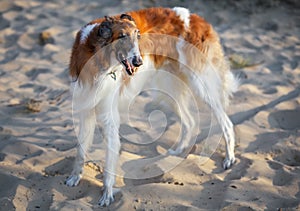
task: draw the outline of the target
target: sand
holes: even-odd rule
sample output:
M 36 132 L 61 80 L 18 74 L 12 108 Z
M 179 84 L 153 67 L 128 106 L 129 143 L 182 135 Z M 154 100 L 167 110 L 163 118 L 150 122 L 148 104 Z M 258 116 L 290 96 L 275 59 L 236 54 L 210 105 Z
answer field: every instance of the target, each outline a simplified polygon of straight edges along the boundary
M 296 1 L 242 1 L 211 2 L 197 1 L 134 1 L 72 1 L 47 1 L 1 0 L 0 5 L 0 158 L 0 210 L 248 210 L 300 210 L 300 36 L 300 4 Z M 193 12 L 203 16 L 214 25 L 220 35 L 226 54 L 231 60 L 233 71 L 241 80 L 241 86 L 235 94 L 228 111 L 234 124 L 237 138 L 236 152 L 237 162 L 231 169 L 224 171 L 221 166 L 224 155 L 224 145 L 222 140 L 209 159 L 203 159 L 200 154 L 203 144 L 199 139 L 192 152 L 183 159 L 171 157 L 166 160 L 168 169 L 164 170 L 163 165 L 147 165 L 141 172 L 142 177 L 148 170 L 153 173 L 152 178 L 134 178 L 129 172 L 136 171 L 134 161 L 143 157 L 158 157 L 166 151 L 176 136 L 179 125 L 171 112 L 167 117 L 168 129 L 159 141 L 150 147 L 133 144 L 134 140 L 139 140 L 139 134 L 131 133 L 132 128 L 123 124 L 123 132 L 131 142 L 123 138 L 121 172 L 116 185 L 121 189 L 116 195 L 116 201 L 108 208 L 101 208 L 96 204 L 101 194 L 104 150 L 98 149 L 99 161 L 97 165 L 89 161 L 85 166 L 85 174 L 78 187 L 67 187 L 63 183 L 71 171 L 75 154 L 76 138 L 72 116 L 71 97 L 69 91 L 68 63 L 71 49 L 76 31 L 89 21 L 98 17 L 152 6 L 185 6 Z M 146 93 L 138 98 L 142 102 L 138 106 L 146 105 L 151 100 Z M 132 125 L 143 130 L 144 120 L 132 119 Z M 159 121 L 159 112 L 157 120 L 154 112 L 153 121 Z

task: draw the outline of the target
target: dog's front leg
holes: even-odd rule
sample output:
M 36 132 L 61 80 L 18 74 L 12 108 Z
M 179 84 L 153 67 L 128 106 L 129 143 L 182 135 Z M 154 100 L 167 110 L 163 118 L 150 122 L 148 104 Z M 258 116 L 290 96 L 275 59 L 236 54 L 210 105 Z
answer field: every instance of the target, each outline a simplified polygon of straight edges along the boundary
M 66 185 L 71 186 L 77 186 L 82 176 L 85 158 L 88 148 L 92 142 L 93 140 L 96 121 L 95 116 L 94 110 L 92 108 L 91 110 L 85 111 L 81 111 L 79 114 L 79 131 L 77 149 L 77 155 L 75 160 L 73 169 L 71 174 L 66 181 Z
M 103 130 L 107 146 L 105 147 L 107 148 L 106 155 L 105 168 L 104 183 L 103 194 L 99 202 L 100 207 L 101 206 L 107 206 L 114 201 L 113 190 L 113 186 L 115 182 L 116 167 L 119 156 L 120 144 L 119 133 L 120 119 L 118 111 L 113 111 L 108 114 L 102 115 L 100 116 L 101 120 L 103 123 Z

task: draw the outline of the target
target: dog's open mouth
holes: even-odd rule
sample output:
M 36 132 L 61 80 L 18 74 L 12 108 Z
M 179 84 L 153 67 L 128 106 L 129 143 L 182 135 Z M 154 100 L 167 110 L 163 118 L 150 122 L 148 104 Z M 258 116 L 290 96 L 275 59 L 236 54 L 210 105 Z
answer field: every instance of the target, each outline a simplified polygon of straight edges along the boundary
M 118 56 L 120 62 L 121 62 L 125 69 L 128 74 L 129 76 L 130 74 L 130 76 L 134 74 L 136 67 L 134 67 L 122 53 L 119 53 Z

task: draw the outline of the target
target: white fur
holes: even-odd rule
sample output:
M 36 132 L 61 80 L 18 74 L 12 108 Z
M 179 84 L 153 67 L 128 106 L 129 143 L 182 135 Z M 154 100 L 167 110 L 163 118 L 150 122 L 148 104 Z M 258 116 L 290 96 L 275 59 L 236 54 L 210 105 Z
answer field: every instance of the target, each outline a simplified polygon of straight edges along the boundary
M 190 11 L 188 9 L 181 7 L 174 7 L 173 9 L 180 18 L 184 23 L 185 27 L 185 29 L 188 29 L 189 28 L 190 18 Z
M 229 97 L 232 97 L 233 93 L 237 91 L 240 84 L 240 81 L 231 73 L 233 72 L 227 72 L 227 74 L 225 76 L 224 96 L 224 101 L 225 109 L 229 104 Z
M 78 112 L 80 121 L 78 152 L 74 166 L 73 172 L 65 183 L 70 186 L 76 186 L 81 180 L 85 154 L 93 140 L 95 125 L 97 121 L 102 123 L 104 136 L 107 142 L 107 146 L 105 168 L 104 191 L 99 203 L 102 206 L 107 206 L 114 201 L 113 192 L 113 186 L 115 182 L 116 165 L 118 161 L 120 146 L 119 132 L 120 122 L 120 112 L 125 111 L 133 97 L 139 93 L 150 78 L 152 82 L 150 86 L 165 93 L 168 93 L 170 97 L 177 100 L 177 109 L 173 110 L 181 118 L 183 126 L 180 142 L 175 150 L 170 149 L 168 154 L 175 155 L 179 154 L 190 145 L 192 132 L 196 126 L 194 118 L 188 107 L 187 98 L 181 94 L 183 89 L 193 89 L 196 98 L 202 99 L 210 105 L 220 124 L 224 134 L 226 145 L 226 157 L 223 164 L 225 169 L 230 167 L 235 161 L 234 150 L 234 135 L 233 126 L 224 109 L 222 99 L 222 92 L 220 92 L 223 82 L 218 72 L 211 66 L 207 65 L 201 73 L 197 74 L 189 75 L 189 86 L 178 83 L 176 77 L 169 77 L 166 71 L 162 70 L 155 70 L 154 65 L 148 57 L 144 57 L 144 63 L 136 74 L 131 78 L 131 82 L 120 93 L 121 83 L 121 74 L 124 74 L 120 68 L 116 71 L 116 81 L 108 75 L 109 71 L 99 76 L 92 87 L 79 85 L 77 81 L 73 99 L 73 109 Z M 231 93 L 235 87 L 235 80 L 232 74 L 228 73 L 228 81 L 226 86 L 228 89 L 226 93 Z M 179 52 L 180 61 L 185 62 L 185 57 L 182 50 L 183 44 L 180 40 L 176 48 Z M 166 101 L 167 104 L 173 105 Z M 189 71 L 183 69 L 181 71 Z M 181 68 L 185 67 L 182 64 Z
M 98 25 L 100 24 L 96 23 L 93 23 L 95 24 L 90 24 L 83 27 L 80 32 L 81 32 L 80 39 L 80 43 L 83 43 L 81 44 L 85 43 L 86 40 L 92 30 Z
M 187 65 L 186 57 L 184 53 L 184 49 L 183 49 L 187 43 L 182 37 L 179 37 L 179 40 L 176 45 L 176 48 L 179 53 L 178 63 L 179 62 L 182 68 L 183 65 Z
M 73 95 L 73 110 L 78 113 L 80 122 L 78 140 L 79 138 L 78 152 L 71 176 L 67 179 L 66 184 L 70 186 L 74 186 L 78 184 L 82 176 L 83 165 L 86 151 L 93 140 L 94 131 L 96 122 L 100 121 L 103 128 L 103 134 L 107 144 L 105 167 L 104 187 L 104 191 L 99 203 L 101 206 L 108 205 L 113 202 L 113 186 L 115 182 L 116 165 L 118 161 L 120 146 L 119 130 L 120 124 L 120 112 L 126 111 L 131 100 L 151 81 L 150 87 L 166 93 L 172 98 L 177 100 L 177 106 L 174 111 L 181 117 L 183 128 L 180 141 L 175 150 L 169 150 L 169 154 L 180 154 L 185 148 L 189 146 L 192 134 L 191 131 L 198 126 L 188 106 L 189 96 L 181 93 L 193 91 L 193 97 L 203 100 L 210 105 L 223 131 L 226 145 L 226 157 L 223 163 L 224 169 L 228 168 L 235 162 L 234 149 L 234 136 L 233 125 L 225 112 L 224 105 L 228 102 L 228 98 L 235 89 L 237 84 L 233 75 L 229 71 L 223 81 L 220 73 L 223 72 L 215 68 L 211 62 L 201 65 L 201 71 L 196 71 L 192 72 L 187 69 L 188 61 L 184 51 L 185 43 L 184 39 L 179 39 L 176 48 L 179 54 L 180 69 L 178 72 L 186 74 L 187 83 L 178 83 L 176 77 L 176 71 L 171 73 L 162 69 L 156 70 L 153 61 L 147 56 L 144 57 L 143 64 L 135 75 L 131 76 L 129 84 L 123 87 L 122 74 L 126 74 L 121 65 L 113 67 L 100 75 L 97 75 L 92 85 L 82 84 L 76 82 L 72 85 L 74 90 Z M 189 14 L 188 10 L 181 8 L 174 9 L 188 26 L 189 20 Z M 86 26 L 82 31 L 81 40 L 85 40 L 95 25 Z M 109 74 L 112 70 L 116 71 L 116 79 L 113 79 Z M 131 53 L 134 54 L 139 53 L 136 46 Z M 171 103 L 166 101 L 171 106 L 175 106 Z M 212 59 L 208 56 L 208 60 Z

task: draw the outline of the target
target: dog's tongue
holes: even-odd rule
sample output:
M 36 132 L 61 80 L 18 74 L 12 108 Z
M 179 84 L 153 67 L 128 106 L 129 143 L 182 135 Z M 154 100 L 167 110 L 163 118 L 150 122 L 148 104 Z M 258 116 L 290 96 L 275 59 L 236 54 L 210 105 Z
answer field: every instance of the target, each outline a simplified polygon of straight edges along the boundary
M 133 73 L 133 68 L 127 59 L 126 59 L 122 61 L 122 63 L 125 67 L 126 72 L 130 75 L 134 74 Z

